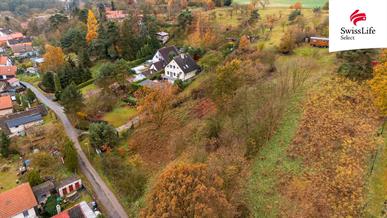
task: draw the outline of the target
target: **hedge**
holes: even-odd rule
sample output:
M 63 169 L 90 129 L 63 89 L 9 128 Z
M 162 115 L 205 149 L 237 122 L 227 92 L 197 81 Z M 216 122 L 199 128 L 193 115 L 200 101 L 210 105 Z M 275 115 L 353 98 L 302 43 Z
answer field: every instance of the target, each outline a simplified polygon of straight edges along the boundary
M 78 85 L 77 86 L 78 89 L 81 89 L 93 83 L 94 83 L 95 79 L 91 79 L 87 81 Z

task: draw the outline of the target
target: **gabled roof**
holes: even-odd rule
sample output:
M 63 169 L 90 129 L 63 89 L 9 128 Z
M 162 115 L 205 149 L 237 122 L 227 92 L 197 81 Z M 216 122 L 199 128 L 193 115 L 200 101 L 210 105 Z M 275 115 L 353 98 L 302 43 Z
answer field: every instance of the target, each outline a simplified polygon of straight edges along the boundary
M 35 196 L 38 200 L 39 202 L 43 200 L 42 197 L 44 195 L 48 194 L 53 190 L 55 190 L 55 186 L 53 182 L 51 181 L 47 181 L 43 183 L 32 187 L 33 192 Z
M 195 70 L 199 70 L 200 68 L 192 58 L 192 57 L 187 54 L 181 54 L 177 56 L 173 58 L 173 59 L 181 69 L 184 73 L 188 73 L 193 71 Z
M 16 76 L 17 68 L 16 66 L 0 66 L 0 75 L 15 76 Z
M 165 66 L 163 62 L 162 61 L 158 61 L 154 63 L 153 63 L 151 67 L 152 68 L 153 67 L 157 72 L 162 70 L 164 67 Z
M 57 189 L 61 188 L 74 182 L 80 180 L 80 178 L 76 176 L 72 176 L 70 177 L 69 177 L 57 183 L 56 188 L 57 186 Z
M 4 95 L 6 96 L 0 96 L 0 110 L 3 110 L 13 108 L 12 100 L 10 96 L 8 95 Z
M 56 215 L 51 218 L 95 218 L 97 217 L 93 210 L 90 207 L 85 201 L 82 201 L 82 202 L 75 206 Z
M 29 52 L 33 51 L 33 49 L 32 45 L 28 44 L 17 44 L 15 45 L 11 45 L 9 46 L 11 49 L 13 53 L 22 53 Z
M 0 65 L 6 65 L 8 60 L 10 59 L 6 56 L 0 56 Z
M 24 36 L 24 37 L 13 39 L 8 40 L 8 44 L 10 45 L 14 45 L 24 43 L 32 43 L 32 38 L 29 36 Z
M 25 111 L 10 114 L 0 117 L 0 129 L 6 133 L 6 134 L 10 134 L 10 131 L 8 127 L 6 122 L 10 120 L 11 120 L 22 117 L 35 114 L 40 114 L 43 116 L 47 115 L 48 112 L 47 111 L 46 107 L 42 104 L 30 109 Z
M 24 211 L 32 208 L 36 206 L 37 206 L 37 202 L 35 198 L 29 183 L 24 183 L 8 191 L 4 192 L 0 194 L 0 217 L 11 217 L 23 212 Z
M 42 120 L 42 118 L 41 114 L 32 114 L 34 115 L 29 115 L 13 119 L 6 121 L 6 123 L 9 129 L 10 128 L 16 127 L 22 125 L 23 125 L 34 122 Z
M 165 62 L 169 62 L 170 60 L 169 61 L 170 54 L 174 56 L 176 56 L 178 53 L 178 51 L 176 47 L 174 46 L 170 46 L 168 47 L 164 47 L 159 49 L 158 51 L 162 57 Z

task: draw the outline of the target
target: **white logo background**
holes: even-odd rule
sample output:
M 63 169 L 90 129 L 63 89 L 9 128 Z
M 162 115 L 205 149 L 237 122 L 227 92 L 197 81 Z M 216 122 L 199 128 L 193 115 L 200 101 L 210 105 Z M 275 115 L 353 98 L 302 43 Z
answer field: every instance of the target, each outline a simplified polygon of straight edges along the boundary
M 359 49 L 374 48 L 387 48 L 387 0 L 329 0 L 329 51 L 332 52 L 338 51 Z M 355 28 L 356 29 L 372 27 L 376 30 L 375 34 L 342 34 L 341 31 L 342 27 L 349 29 Z M 359 13 L 365 13 L 367 17 L 366 21 L 359 21 L 356 27 L 350 20 L 350 16 L 355 10 L 359 10 Z M 342 35 L 354 36 L 355 40 L 341 40 Z

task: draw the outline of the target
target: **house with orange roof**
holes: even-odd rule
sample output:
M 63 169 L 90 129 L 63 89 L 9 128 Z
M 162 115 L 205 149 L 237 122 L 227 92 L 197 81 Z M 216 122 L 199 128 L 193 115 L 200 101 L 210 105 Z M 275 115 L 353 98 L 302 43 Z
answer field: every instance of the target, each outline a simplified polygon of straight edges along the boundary
M 0 116 L 2 116 L 13 113 L 13 107 L 12 100 L 10 95 L 6 95 L 4 96 L 0 96 Z
M 129 15 L 123 12 L 125 11 L 119 10 L 112 10 L 108 8 L 106 10 L 106 16 L 107 20 L 114 21 L 119 21 L 124 19 Z
M 15 66 L 0 66 L 0 81 L 2 81 L 10 79 L 16 77 L 17 67 Z
M 31 187 L 28 183 L 24 183 L 10 190 L 0 193 L 0 218 L 37 218 L 38 216 L 36 215 L 35 208 L 38 205 Z
M 12 65 L 12 61 L 6 56 L 0 56 L 0 66 L 10 66 Z

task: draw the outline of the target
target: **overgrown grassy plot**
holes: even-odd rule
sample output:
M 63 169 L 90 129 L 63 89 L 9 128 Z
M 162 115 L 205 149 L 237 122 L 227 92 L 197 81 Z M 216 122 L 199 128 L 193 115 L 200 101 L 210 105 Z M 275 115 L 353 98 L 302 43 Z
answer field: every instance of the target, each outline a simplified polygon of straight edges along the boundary
M 369 179 L 367 199 L 364 216 L 369 217 L 379 217 L 384 209 L 385 210 L 384 206 L 384 202 L 387 196 L 387 140 L 387 131 L 384 130 L 383 139 L 385 139 L 381 141 L 377 151 L 377 155 L 375 160 L 371 160 L 371 164 L 373 168 L 372 174 Z
M 137 111 L 136 109 L 131 107 L 126 106 L 124 107 L 118 107 L 114 109 L 110 112 L 104 115 L 103 120 L 107 121 L 108 123 L 117 128 L 127 123 L 132 118 L 137 115 Z
M 296 0 L 271 0 L 269 6 L 270 7 L 288 7 L 295 4 L 297 2 L 301 2 L 303 6 L 303 7 L 307 8 L 322 7 L 325 3 L 327 1 L 323 0 L 304 0 L 300 1 Z M 243 4 L 249 4 L 250 2 L 250 0 L 235 0 L 234 3 Z

